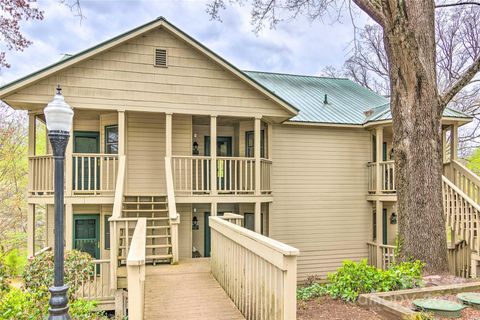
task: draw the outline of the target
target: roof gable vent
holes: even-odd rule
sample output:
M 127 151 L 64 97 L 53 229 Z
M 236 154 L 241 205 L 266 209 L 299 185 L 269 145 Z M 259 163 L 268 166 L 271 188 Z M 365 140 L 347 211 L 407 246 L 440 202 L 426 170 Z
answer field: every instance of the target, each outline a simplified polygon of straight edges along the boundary
M 155 51 L 155 55 L 154 66 L 159 67 L 167 67 L 167 50 L 165 49 L 156 48 Z

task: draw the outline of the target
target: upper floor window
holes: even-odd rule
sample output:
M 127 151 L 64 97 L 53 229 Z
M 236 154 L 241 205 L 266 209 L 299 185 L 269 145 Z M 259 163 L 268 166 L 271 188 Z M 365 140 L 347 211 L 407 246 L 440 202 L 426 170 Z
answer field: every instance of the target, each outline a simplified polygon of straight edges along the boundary
M 246 149 L 245 151 L 246 157 L 254 157 L 254 131 L 248 131 L 246 132 L 245 141 L 246 139 L 245 144 Z M 260 139 L 261 143 L 260 144 L 260 156 L 261 158 L 265 158 L 265 143 L 264 130 L 261 130 L 261 134 Z
M 114 125 L 110 126 L 106 126 L 105 129 L 105 153 L 110 154 L 117 154 L 118 152 L 118 125 Z

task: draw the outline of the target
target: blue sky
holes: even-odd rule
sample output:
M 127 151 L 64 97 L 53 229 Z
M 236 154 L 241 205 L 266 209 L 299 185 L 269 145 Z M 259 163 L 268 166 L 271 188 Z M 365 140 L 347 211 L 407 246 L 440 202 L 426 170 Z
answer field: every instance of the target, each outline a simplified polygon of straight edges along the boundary
M 12 68 L 0 70 L 0 85 L 39 69 L 60 59 L 63 54 L 78 52 L 121 33 L 154 19 L 159 16 L 163 16 L 171 22 L 241 69 L 317 75 L 327 65 L 341 66 L 352 49 L 352 43 L 354 29 L 348 12 L 344 13 L 339 22 L 327 17 L 322 21 L 311 22 L 303 18 L 282 22 L 273 30 L 267 28 L 257 35 L 252 30 L 248 6 L 231 5 L 222 15 L 222 22 L 212 21 L 205 10 L 208 0 L 125 0 L 121 1 L 105 0 L 81 0 L 83 13 L 85 17 L 82 21 L 57 0 L 39 0 L 39 7 L 45 11 L 45 20 L 22 23 L 22 31 L 34 43 L 23 52 L 7 52 L 7 58 Z M 355 15 L 355 24 L 362 27 L 368 19 L 363 13 L 358 12 Z

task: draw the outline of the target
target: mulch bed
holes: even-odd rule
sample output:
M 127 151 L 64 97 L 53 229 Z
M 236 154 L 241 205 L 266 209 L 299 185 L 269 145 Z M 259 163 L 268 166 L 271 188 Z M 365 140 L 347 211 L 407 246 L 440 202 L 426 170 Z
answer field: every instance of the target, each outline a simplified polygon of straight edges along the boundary
M 335 300 L 327 296 L 308 301 L 297 301 L 297 320 L 351 320 L 353 319 L 358 320 L 383 320 L 374 312 L 366 310 L 353 303 L 346 303 L 339 300 Z

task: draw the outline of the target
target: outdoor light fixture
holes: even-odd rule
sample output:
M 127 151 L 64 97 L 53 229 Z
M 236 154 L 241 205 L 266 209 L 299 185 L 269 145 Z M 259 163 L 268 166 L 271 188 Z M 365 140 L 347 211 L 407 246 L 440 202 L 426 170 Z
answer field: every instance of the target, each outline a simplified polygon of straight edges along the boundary
M 54 98 L 47 106 L 44 110 L 48 132 L 48 136 L 52 147 L 54 162 L 54 210 L 55 214 L 54 221 L 54 232 L 55 236 L 54 243 L 54 286 L 49 288 L 51 295 L 50 299 L 49 320 L 70 320 L 68 313 L 68 287 L 64 283 L 64 166 L 65 152 L 68 142 L 73 119 L 73 110 L 65 101 L 61 93 L 61 88 L 58 84 L 56 94 Z

